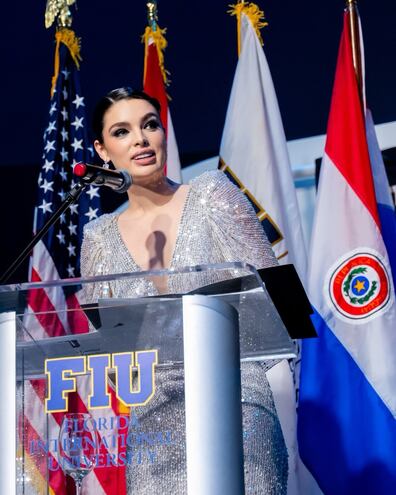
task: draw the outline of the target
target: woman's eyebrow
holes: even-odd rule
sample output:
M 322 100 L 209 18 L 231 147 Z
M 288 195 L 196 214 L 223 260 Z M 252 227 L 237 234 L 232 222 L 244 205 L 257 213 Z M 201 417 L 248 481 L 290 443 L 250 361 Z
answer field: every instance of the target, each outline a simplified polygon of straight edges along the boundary
M 119 126 L 125 127 L 129 127 L 129 123 L 125 121 L 121 121 L 123 122 L 117 122 L 112 125 L 109 129 L 109 133 L 114 127 L 121 127 Z
M 125 127 L 129 128 L 130 127 L 130 123 L 126 121 L 120 121 L 122 122 L 117 122 L 111 125 L 109 129 L 109 133 L 115 127 Z M 144 115 L 141 119 L 141 122 L 143 122 L 149 119 L 150 118 L 154 117 L 157 119 L 159 118 L 157 114 L 154 112 L 148 112 L 148 113 Z
M 154 117 L 158 119 L 159 118 L 158 115 L 154 112 L 151 112 L 147 113 L 147 114 L 143 116 L 141 120 L 144 121 L 148 119 L 149 118 Z

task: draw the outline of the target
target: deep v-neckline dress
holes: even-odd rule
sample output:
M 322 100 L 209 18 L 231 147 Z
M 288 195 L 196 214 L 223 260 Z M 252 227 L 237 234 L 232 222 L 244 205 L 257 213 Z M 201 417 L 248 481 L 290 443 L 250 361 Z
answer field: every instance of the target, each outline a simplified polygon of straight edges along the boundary
M 277 263 L 270 245 L 252 207 L 243 194 L 219 171 L 205 173 L 193 180 L 183 210 L 170 266 L 174 270 L 187 266 L 232 261 L 245 261 L 259 268 L 271 267 Z M 166 495 L 179 495 L 187 493 L 186 479 L 184 398 L 183 369 L 179 367 L 162 369 L 156 371 L 156 392 L 148 407 L 135 408 L 136 420 L 130 432 L 126 473 L 128 495 L 151 495 L 155 493 Z M 267 367 L 265 363 L 246 363 L 241 367 L 244 434 L 245 480 L 246 493 L 253 493 L 257 495 L 285 495 L 287 490 L 288 463 L 287 452 L 270 389 L 265 374 Z M 138 267 L 122 239 L 117 224 L 117 213 L 104 215 L 86 226 L 81 253 L 81 270 L 84 277 L 106 273 L 124 273 L 140 271 Z M 126 279 L 109 282 L 109 290 L 113 297 L 139 297 L 159 294 L 156 287 L 148 277 L 137 279 Z M 219 280 L 217 275 L 199 272 L 189 277 L 171 276 L 168 280 L 168 293 L 183 293 Z M 86 302 L 96 302 L 102 295 L 103 284 L 90 284 L 85 289 Z M 137 438 L 151 432 L 156 440 L 153 445 L 138 443 Z

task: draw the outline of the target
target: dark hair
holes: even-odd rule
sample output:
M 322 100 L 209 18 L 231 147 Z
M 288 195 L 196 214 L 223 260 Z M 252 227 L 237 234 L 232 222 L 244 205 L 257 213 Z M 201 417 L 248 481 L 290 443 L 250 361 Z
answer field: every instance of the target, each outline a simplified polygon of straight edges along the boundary
M 93 112 L 92 127 L 94 136 L 99 142 L 103 142 L 103 121 L 106 111 L 116 102 L 125 99 L 142 99 L 148 101 L 157 111 L 159 115 L 161 110 L 159 101 L 155 98 L 140 90 L 134 90 L 131 88 L 126 86 L 124 87 L 118 88 L 111 91 L 99 100 Z

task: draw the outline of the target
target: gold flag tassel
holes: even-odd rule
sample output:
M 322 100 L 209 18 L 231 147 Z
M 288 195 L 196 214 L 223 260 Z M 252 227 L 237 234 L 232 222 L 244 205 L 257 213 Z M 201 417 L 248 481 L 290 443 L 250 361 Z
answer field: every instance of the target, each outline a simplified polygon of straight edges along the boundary
M 246 3 L 242 1 L 236 4 L 230 5 L 228 6 L 232 8 L 226 13 L 237 17 L 237 25 L 238 47 L 238 56 L 240 55 L 241 47 L 241 17 L 242 13 L 246 15 L 250 20 L 255 31 L 259 41 L 263 46 L 263 41 L 260 30 L 268 25 L 268 22 L 265 21 L 265 17 L 264 13 L 256 4 L 252 3 Z
M 143 35 L 142 36 L 142 41 L 145 45 L 144 68 L 144 81 L 146 77 L 148 50 L 150 39 L 151 38 L 156 46 L 159 62 L 159 64 L 164 83 L 167 87 L 170 84 L 169 73 L 165 68 L 164 63 L 164 51 L 167 46 L 167 41 L 165 37 L 166 29 L 167 28 L 161 29 L 157 23 L 154 30 L 152 26 L 147 26 Z
M 54 74 L 52 78 L 51 93 L 51 98 L 52 98 L 56 84 L 59 73 L 60 59 L 59 51 L 60 47 L 60 42 L 66 45 L 74 62 L 76 65 L 77 69 L 79 69 L 81 59 L 80 51 L 81 47 L 80 40 L 81 39 L 76 36 L 74 31 L 68 28 L 62 27 L 56 31 L 55 37 L 56 43 L 55 53 L 54 70 Z

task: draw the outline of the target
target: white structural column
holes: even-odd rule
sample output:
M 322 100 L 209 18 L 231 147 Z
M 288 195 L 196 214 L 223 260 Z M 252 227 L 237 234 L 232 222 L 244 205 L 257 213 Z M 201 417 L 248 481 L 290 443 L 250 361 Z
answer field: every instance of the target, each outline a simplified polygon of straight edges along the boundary
M 186 434 L 188 495 L 244 495 L 243 453 L 240 372 L 238 314 L 234 308 L 218 299 L 199 295 L 183 296 L 184 354 L 185 376 Z
M 2 407 L 0 407 L 0 437 L 1 441 L 0 460 L 0 494 L 15 495 L 16 491 L 16 341 L 15 312 L 7 312 L 5 313 L 0 313 L 0 386 Z

